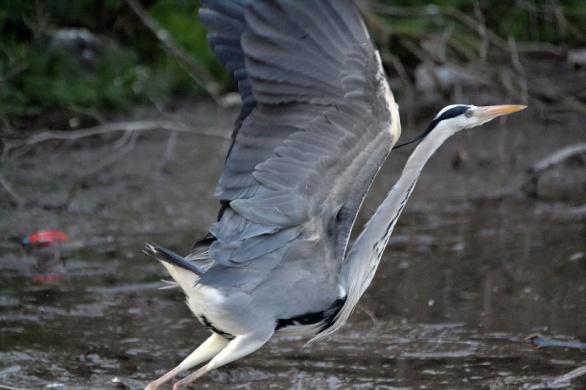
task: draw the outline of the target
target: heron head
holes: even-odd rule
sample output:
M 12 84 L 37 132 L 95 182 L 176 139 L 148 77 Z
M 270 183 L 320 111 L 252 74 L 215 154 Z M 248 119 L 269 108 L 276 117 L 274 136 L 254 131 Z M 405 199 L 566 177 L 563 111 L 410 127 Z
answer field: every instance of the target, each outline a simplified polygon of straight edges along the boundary
M 415 138 L 409 141 L 395 146 L 394 149 L 414 143 L 422 139 L 432 132 L 442 132 L 449 136 L 454 134 L 462 130 L 476 127 L 484 124 L 492 120 L 497 117 L 520 111 L 527 107 L 523 105 L 506 105 L 480 106 L 456 104 L 447 106 L 440 110 L 424 132 Z
M 485 106 L 463 105 L 459 104 L 457 105 L 450 105 L 443 108 L 436 116 L 431 123 L 427 131 L 430 132 L 436 128 L 440 127 L 453 133 L 482 125 L 500 116 L 506 115 L 523 110 L 527 106 L 519 105 L 505 105 Z

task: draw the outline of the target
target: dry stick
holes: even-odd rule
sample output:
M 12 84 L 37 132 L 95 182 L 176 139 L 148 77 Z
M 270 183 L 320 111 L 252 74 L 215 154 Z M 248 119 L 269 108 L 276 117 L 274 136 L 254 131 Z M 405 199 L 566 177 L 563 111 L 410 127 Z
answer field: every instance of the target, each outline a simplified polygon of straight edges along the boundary
M 82 174 L 81 178 L 84 179 L 94 175 L 103 169 L 111 165 L 119 160 L 135 148 L 139 133 L 132 133 L 128 140 L 127 144 L 120 148 L 118 152 L 109 156 L 105 159 L 99 162 L 99 163 Z
M 224 138 L 228 138 L 226 134 L 207 131 L 195 131 L 191 129 L 186 125 L 174 121 L 160 120 L 154 120 L 150 121 L 126 121 L 109 123 L 89 128 L 77 130 L 49 130 L 41 132 L 23 140 L 9 141 L 5 142 L 3 157 L 7 156 L 10 150 L 21 147 L 35 145 L 43 142 L 55 140 L 75 140 L 88 137 L 115 132 L 125 131 L 132 132 L 137 132 L 153 130 L 161 130 L 177 132 L 189 132 L 195 134 L 206 136 Z
M 133 150 L 136 144 L 139 134 L 135 132 L 131 134 L 126 145 L 118 150 L 117 153 L 113 154 L 106 159 L 101 161 L 101 162 L 76 178 L 75 182 L 71 185 L 63 202 L 53 207 L 60 208 L 65 208 L 71 202 L 73 198 L 79 191 L 87 180 L 97 175 L 102 170 L 107 167 L 112 165 L 124 157 Z
M 569 28 L 568 30 L 568 25 L 567 20 L 564 15 L 562 6 L 560 5 L 558 1 L 553 0 L 551 6 L 553 12 L 552 12 L 556 20 L 559 27 L 559 34 L 563 36 L 567 35 Z
M 410 39 L 406 38 L 399 38 L 399 42 L 422 62 L 426 62 L 426 61 L 429 57 L 417 44 L 413 43 Z
M 167 163 L 170 159 L 174 150 L 178 136 L 176 132 L 172 131 L 169 135 L 165 150 L 163 156 L 155 169 L 155 172 L 161 172 Z M 163 117 L 174 122 L 179 122 L 171 115 L 166 111 L 160 101 L 156 99 L 149 95 L 149 98 L 155 107 Z
M 578 378 L 578 377 L 586 375 L 586 366 L 582 366 L 571 371 L 557 378 L 549 384 L 554 386 L 557 385 L 562 385 L 562 384 L 571 382 L 574 379 Z
M 111 145 L 112 150 L 117 150 L 127 144 L 130 139 L 130 138 L 134 132 L 128 131 L 124 131 L 122 135 Z
M 177 140 L 178 136 L 178 132 L 171 132 L 169 135 L 165 150 L 163 155 L 159 163 L 155 169 L 156 172 L 161 172 L 165 166 L 172 156 Z
M 448 44 L 451 38 L 454 31 L 454 24 L 450 23 L 444 30 L 441 35 L 440 45 L 440 49 L 438 55 L 439 59 L 444 63 L 448 62 L 447 61 L 447 50 Z
M 514 67 L 517 71 L 521 77 L 519 78 L 519 82 L 521 89 L 521 103 L 527 104 L 529 99 L 528 90 L 528 85 L 527 80 L 526 73 L 520 59 L 516 42 L 511 36 L 509 40 L 509 44 L 511 55 L 512 63 Z
M 551 167 L 560 163 L 568 159 L 581 154 L 586 153 L 586 143 L 580 143 L 576 144 L 573 144 L 556 151 L 552 154 L 541 160 L 532 166 L 529 170 L 530 173 L 539 173 L 544 171 Z
M 73 131 L 71 130 L 49 130 L 36 134 L 20 143 L 20 145 L 31 145 L 51 140 L 74 140 L 101 134 L 120 131 L 143 131 L 156 129 L 158 128 L 167 130 L 190 131 L 187 127 L 178 129 L 177 124 L 166 121 L 155 120 L 151 121 L 131 121 L 113 122 L 88 128 Z
M 572 380 L 576 379 L 582 376 L 586 375 L 586 366 L 581 366 L 565 374 L 555 378 L 551 380 L 547 380 L 539 384 L 530 386 L 529 385 L 528 390 L 540 390 L 551 389 L 564 388 L 570 385 Z
M 25 203 L 25 201 L 23 197 L 22 197 L 15 191 L 14 190 L 12 186 L 0 172 L 0 184 L 11 197 L 15 200 L 18 205 L 21 205 Z
M 213 98 L 216 103 L 220 104 L 221 102 L 219 95 L 220 88 L 218 84 L 214 82 L 212 76 L 199 64 L 194 61 L 193 57 L 177 44 L 171 36 L 156 20 L 149 16 L 142 6 L 135 0 L 125 0 L 128 5 L 141 21 L 158 39 L 167 53 L 176 59 L 195 82 L 199 85 Z
M 478 25 L 478 33 L 481 38 L 480 53 L 480 57 L 483 63 L 487 62 L 486 61 L 489 47 L 489 40 L 487 34 L 487 29 L 484 16 L 478 0 L 474 1 L 474 8 L 475 14 L 479 22 Z
M 15 387 L 7 385 L 0 384 L 0 390 L 29 390 L 29 389 L 17 387 Z

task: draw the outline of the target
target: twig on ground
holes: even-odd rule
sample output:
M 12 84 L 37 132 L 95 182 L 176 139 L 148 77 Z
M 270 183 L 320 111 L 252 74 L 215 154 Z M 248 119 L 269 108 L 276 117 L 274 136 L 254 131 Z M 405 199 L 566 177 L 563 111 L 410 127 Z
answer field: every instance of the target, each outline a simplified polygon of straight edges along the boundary
M 169 135 L 165 150 L 163 155 L 158 164 L 156 168 L 156 172 L 161 172 L 165 166 L 172 156 L 176 143 L 178 136 L 178 132 L 171 132 Z
M 24 204 L 25 203 L 25 199 L 21 196 L 14 190 L 12 186 L 2 174 L 0 172 L 0 184 L 5 190 L 14 200 L 19 206 Z
M 556 151 L 552 154 L 541 160 L 532 166 L 529 170 L 529 172 L 534 174 L 542 172 L 547 169 L 577 155 L 581 154 L 586 153 L 586 143 L 580 143 L 578 144 L 573 144 Z
M 358 305 L 357 309 L 363 312 L 367 315 L 374 325 L 378 325 L 379 322 L 374 313 L 371 309 L 366 307 L 363 305 Z
M 142 6 L 135 0 L 125 0 L 129 7 L 138 17 L 141 21 L 150 31 L 154 33 L 157 38 L 161 43 L 166 52 L 177 60 L 196 83 L 202 87 L 214 100 L 216 103 L 220 104 L 221 100 L 219 95 L 220 87 L 206 69 L 195 61 L 184 49 L 179 46 L 171 36 L 156 20 L 149 16 Z
M 159 173 L 162 171 L 172 155 L 175 147 L 178 136 L 177 132 L 172 131 L 169 135 L 168 139 L 163 156 L 155 168 L 155 172 Z M 170 114 L 164 109 L 163 105 L 160 101 L 156 99 L 149 95 L 149 98 L 155 107 L 161 114 L 165 118 L 174 122 L 179 122 Z
M 94 175 L 103 169 L 111 165 L 120 159 L 133 150 L 136 145 L 136 141 L 138 140 L 139 133 L 132 133 L 128 139 L 127 144 L 120 148 L 118 152 L 111 155 L 107 158 L 101 161 L 93 167 L 81 175 L 81 179 L 85 179 L 89 177 Z
M 7 385 L 0 384 L 0 390 L 30 390 L 26 388 L 15 387 Z
M 122 147 L 127 144 L 131 136 L 135 132 L 128 131 L 124 131 L 122 135 L 112 144 L 112 150 L 116 150 Z
M 133 150 L 139 137 L 139 133 L 131 133 L 131 134 L 126 145 L 118 149 L 118 151 L 102 161 L 76 178 L 75 182 L 70 187 L 64 201 L 53 207 L 58 208 L 66 208 L 74 197 L 89 179 L 95 176 L 104 169 L 112 165 L 124 157 Z
M 537 390 L 554 389 L 563 388 L 567 387 L 571 385 L 571 381 L 580 377 L 586 375 L 586 366 L 581 366 L 565 374 L 550 380 L 546 380 L 539 384 L 522 387 L 528 390 Z
M 50 130 L 41 132 L 23 140 L 6 141 L 3 154 L 5 158 L 10 151 L 16 148 L 33 145 L 48 141 L 57 140 L 74 140 L 97 135 L 123 131 L 134 132 L 157 130 L 161 130 L 177 132 L 189 132 L 205 136 L 224 138 L 229 138 L 229 136 L 220 132 L 202 131 L 194 131 L 186 125 L 174 121 L 162 120 L 154 120 L 150 121 L 128 121 L 108 123 L 89 128 L 77 130 Z

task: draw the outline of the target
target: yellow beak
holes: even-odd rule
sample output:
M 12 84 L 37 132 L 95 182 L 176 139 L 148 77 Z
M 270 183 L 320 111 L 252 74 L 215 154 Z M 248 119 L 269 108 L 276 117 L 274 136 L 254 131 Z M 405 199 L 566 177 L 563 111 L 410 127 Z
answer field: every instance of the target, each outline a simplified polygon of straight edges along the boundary
M 487 119 L 491 119 L 495 118 L 499 116 L 506 115 L 520 111 L 528 107 L 524 105 L 495 105 L 493 106 L 484 106 L 477 109 L 476 113 L 479 117 L 483 117 Z

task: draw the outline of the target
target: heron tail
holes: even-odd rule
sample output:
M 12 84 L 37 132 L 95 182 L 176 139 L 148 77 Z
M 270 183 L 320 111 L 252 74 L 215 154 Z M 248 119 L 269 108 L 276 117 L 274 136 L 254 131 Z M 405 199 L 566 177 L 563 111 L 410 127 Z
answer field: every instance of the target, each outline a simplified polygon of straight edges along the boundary
M 175 253 L 170 250 L 153 243 L 147 243 L 143 251 L 146 254 L 153 257 L 160 262 L 166 269 L 179 287 L 181 287 L 186 294 L 196 286 L 205 270 L 193 261 L 191 261 Z
M 153 243 L 147 243 L 144 250 L 143 250 L 145 254 L 149 255 L 162 262 L 170 264 L 191 272 L 195 273 L 197 276 L 201 276 L 205 271 L 195 264 L 189 261 L 175 253 L 170 250 Z

